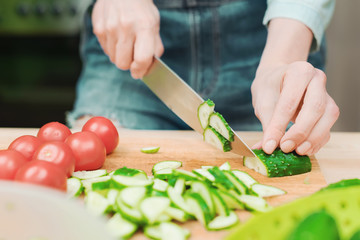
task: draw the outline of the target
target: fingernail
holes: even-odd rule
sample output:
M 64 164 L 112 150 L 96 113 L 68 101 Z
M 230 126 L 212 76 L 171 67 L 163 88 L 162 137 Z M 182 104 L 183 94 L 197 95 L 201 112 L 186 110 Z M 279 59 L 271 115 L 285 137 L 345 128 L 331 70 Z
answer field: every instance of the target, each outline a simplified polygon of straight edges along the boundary
M 268 140 L 265 144 L 263 148 L 264 151 L 269 154 L 273 152 L 277 146 L 277 144 L 275 140 L 271 139 L 272 140 Z
M 297 148 L 297 152 L 300 154 L 305 154 L 311 147 L 311 143 L 307 141 L 303 143 Z
M 290 152 L 294 149 L 295 145 L 295 142 L 291 140 L 288 140 L 284 142 L 281 144 L 281 148 L 284 152 L 288 153 L 286 152 Z

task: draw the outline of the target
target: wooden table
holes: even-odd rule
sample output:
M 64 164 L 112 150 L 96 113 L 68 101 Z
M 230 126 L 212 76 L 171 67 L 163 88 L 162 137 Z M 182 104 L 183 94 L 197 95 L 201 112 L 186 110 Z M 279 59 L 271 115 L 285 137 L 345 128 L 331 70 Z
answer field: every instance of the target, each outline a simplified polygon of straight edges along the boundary
M 119 130 L 120 140 L 118 148 L 107 159 L 103 167 L 109 170 L 113 170 L 123 166 L 142 169 L 150 175 L 151 171 L 152 165 L 159 161 L 168 160 L 178 160 L 183 162 L 183 168 L 187 170 L 198 168 L 203 165 L 220 165 L 228 160 L 233 168 L 247 171 L 256 179 L 261 183 L 273 185 L 281 188 L 289 192 L 286 195 L 267 199 L 271 205 L 276 206 L 303 196 L 311 194 L 329 183 L 348 178 L 360 178 L 360 133 L 333 133 L 330 141 L 321 151 L 312 158 L 313 170 L 309 173 L 291 177 L 275 178 L 267 178 L 257 173 L 242 166 L 242 160 L 240 156 L 232 153 L 224 153 L 203 142 L 200 134 L 192 131 L 165 131 L 123 130 Z M 227 235 L 227 231 L 208 232 L 196 222 L 192 221 L 183 225 L 192 232 L 192 239 L 220 239 Z M 18 129 L 0 128 L 0 149 L 4 149 L 18 136 L 27 134 L 35 135 L 38 129 Z M 261 138 L 261 132 L 238 132 L 250 146 Z M 161 146 L 160 151 L 156 154 L 145 154 L 140 152 L 140 147 Z M 249 212 L 241 211 L 239 215 L 242 222 L 250 217 Z M 143 235 L 137 234 L 135 238 L 143 239 Z

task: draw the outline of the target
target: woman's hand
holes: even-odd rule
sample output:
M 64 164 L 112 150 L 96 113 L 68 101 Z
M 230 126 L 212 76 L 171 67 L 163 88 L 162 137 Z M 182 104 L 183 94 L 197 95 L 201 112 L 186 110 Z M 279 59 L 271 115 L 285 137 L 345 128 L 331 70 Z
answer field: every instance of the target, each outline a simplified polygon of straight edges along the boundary
M 93 30 L 99 41 L 104 51 L 109 57 L 111 61 L 120 69 L 125 70 L 130 70 L 133 78 L 136 79 L 142 78 L 148 70 L 152 62 L 154 55 L 159 57 L 163 54 L 164 48 L 159 34 L 160 22 L 160 18 L 158 10 L 151 0 L 97 0 L 94 7 L 92 15 Z
M 310 64 L 304 61 L 299 61 L 289 64 L 282 64 L 270 67 L 266 69 L 259 69 L 252 86 L 253 105 L 257 116 L 262 124 L 264 132 L 263 140 L 254 147 L 258 147 L 262 146 L 265 152 L 270 153 L 279 145 L 284 152 L 289 152 L 295 150 L 299 154 L 303 155 L 305 154 L 310 155 L 316 153 L 322 146 L 326 144 L 330 137 L 330 129 L 338 118 L 339 114 L 339 109 L 333 100 L 326 91 L 326 75 L 320 70 L 315 68 Z M 295 123 L 285 132 L 290 121 Z

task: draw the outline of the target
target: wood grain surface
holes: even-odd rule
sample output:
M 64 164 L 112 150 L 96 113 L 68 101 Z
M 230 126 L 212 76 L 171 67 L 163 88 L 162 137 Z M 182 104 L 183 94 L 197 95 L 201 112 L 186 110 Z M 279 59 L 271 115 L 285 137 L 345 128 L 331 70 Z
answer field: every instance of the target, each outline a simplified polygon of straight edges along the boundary
M 283 196 L 267 199 L 271 206 L 276 206 L 291 201 L 297 198 L 311 194 L 323 187 L 326 183 L 321 171 L 317 160 L 313 157 L 311 158 L 312 164 L 312 172 L 296 176 L 277 178 L 268 178 L 243 167 L 242 162 L 242 157 L 232 153 L 224 153 L 203 142 L 202 136 L 195 132 L 191 131 L 162 131 L 130 130 L 119 130 L 120 142 L 118 147 L 107 159 L 103 167 L 111 171 L 124 166 L 142 169 L 150 175 L 152 167 L 157 162 L 165 160 L 177 160 L 183 162 L 183 169 L 190 170 L 199 168 L 203 165 L 216 165 L 218 166 L 227 161 L 231 164 L 232 168 L 246 171 L 258 181 L 264 184 L 269 184 L 286 190 L 288 193 Z M 198 222 L 190 221 L 182 225 L 191 231 L 191 239 L 221 239 L 227 235 L 228 231 L 207 232 Z M 12 140 L 21 135 L 27 134 L 36 135 L 36 129 L 0 129 L 0 148 L 6 148 Z M 261 133 L 257 132 L 239 132 L 239 134 L 250 146 L 261 139 Z M 340 141 L 337 142 L 333 140 L 322 151 L 319 156 L 328 156 L 326 152 L 335 153 L 334 147 L 339 148 L 338 144 L 344 144 Z M 142 147 L 160 146 L 160 151 L 155 154 L 146 154 L 139 151 Z M 334 167 L 342 166 L 343 168 L 352 169 L 352 165 L 341 165 L 333 166 L 337 157 L 332 156 L 332 165 L 327 165 L 331 168 L 326 170 L 332 173 Z M 244 211 L 238 211 L 242 223 L 251 216 L 251 213 Z M 360 151 L 355 145 L 351 145 L 357 152 L 356 158 L 358 158 Z M 143 235 L 139 233 L 133 239 L 144 239 Z M 357 143 L 360 143 L 360 134 L 355 134 Z M 346 176 L 340 174 L 340 178 L 346 178 Z M 326 164 L 326 158 L 321 160 Z

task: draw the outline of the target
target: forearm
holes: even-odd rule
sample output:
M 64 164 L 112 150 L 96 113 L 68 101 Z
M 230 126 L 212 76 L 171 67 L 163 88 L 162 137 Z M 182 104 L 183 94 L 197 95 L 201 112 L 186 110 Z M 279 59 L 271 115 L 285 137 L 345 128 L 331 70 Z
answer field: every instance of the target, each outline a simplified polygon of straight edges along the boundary
M 268 28 L 268 35 L 267 40 L 258 69 L 258 72 L 269 67 L 285 64 L 289 64 L 296 61 L 307 61 L 308 56 L 313 38 L 313 33 L 307 26 L 300 22 L 296 20 L 285 18 L 275 18 L 270 21 Z

